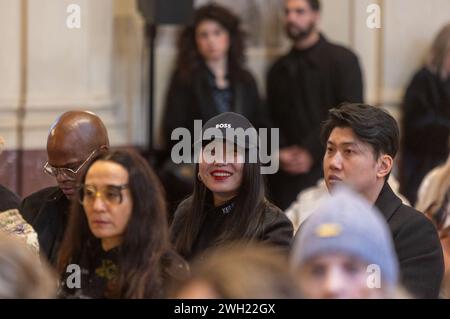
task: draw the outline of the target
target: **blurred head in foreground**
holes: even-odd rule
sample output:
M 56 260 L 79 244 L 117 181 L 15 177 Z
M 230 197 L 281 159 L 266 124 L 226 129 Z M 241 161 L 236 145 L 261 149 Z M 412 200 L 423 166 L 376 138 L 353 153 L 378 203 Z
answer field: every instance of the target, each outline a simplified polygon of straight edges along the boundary
M 210 252 L 195 261 L 192 268 L 192 275 L 174 294 L 174 298 L 189 299 L 212 299 L 216 298 L 231 299 L 280 299 L 299 298 L 300 294 L 292 273 L 289 271 L 286 257 L 274 248 L 254 244 L 244 245 L 225 246 Z
M 33 250 L 22 240 L 6 233 L 0 232 L 0 299 L 41 299 L 54 298 L 56 293 L 57 283 L 57 279 L 45 262 L 39 258 L 38 254 Z
M 291 257 L 291 266 L 297 272 L 303 295 L 308 298 L 320 299 L 325 298 L 355 298 L 359 299 L 374 298 L 393 298 L 397 288 L 399 273 L 397 259 L 389 229 L 382 217 L 367 201 L 355 193 L 344 187 L 339 187 L 333 194 L 320 205 L 315 213 L 307 220 L 299 231 Z

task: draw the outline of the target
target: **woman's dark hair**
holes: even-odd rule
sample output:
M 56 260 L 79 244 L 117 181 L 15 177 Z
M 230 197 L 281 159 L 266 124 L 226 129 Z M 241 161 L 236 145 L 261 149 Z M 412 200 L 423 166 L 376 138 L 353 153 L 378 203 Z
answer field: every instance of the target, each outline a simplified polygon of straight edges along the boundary
M 218 234 L 213 245 L 220 245 L 240 240 L 250 240 L 255 239 L 261 234 L 265 208 L 268 203 L 264 196 L 265 189 L 264 184 L 263 177 L 260 172 L 261 163 L 244 163 L 242 181 L 237 195 L 234 201 L 234 205 L 233 212 L 222 226 L 222 232 Z M 187 212 L 175 237 L 174 245 L 177 252 L 186 257 L 190 257 L 192 248 L 196 239 L 202 228 L 207 227 L 204 222 L 208 213 L 211 209 L 213 201 L 213 193 L 199 180 L 195 178 L 193 194 L 186 200 Z M 199 164 L 196 164 L 195 175 L 196 177 L 199 171 Z
M 389 154 L 393 159 L 396 155 L 399 147 L 399 129 L 396 120 L 388 113 L 380 108 L 364 104 L 356 104 L 344 103 L 337 107 L 330 110 L 327 121 L 323 122 L 321 135 L 323 144 L 326 145 L 328 138 L 335 127 L 349 127 L 360 140 L 371 145 L 373 149 L 375 158 L 377 158 L 382 154 Z
M 197 9 L 194 16 L 193 24 L 186 27 L 180 35 L 178 42 L 178 54 L 176 62 L 176 70 L 182 79 L 189 80 L 191 74 L 203 66 L 204 62 L 197 48 L 196 41 L 196 30 L 199 24 L 207 20 L 211 20 L 218 23 L 228 32 L 230 40 L 230 45 L 228 53 L 228 76 L 232 78 L 240 76 L 243 70 L 242 66 L 244 62 L 244 50 L 245 46 L 244 41 L 245 34 L 240 27 L 240 19 L 233 13 L 225 7 L 214 4 L 208 4 Z
M 129 175 L 128 183 L 132 201 L 132 212 L 124 233 L 122 242 L 119 248 L 118 267 L 119 273 L 114 291 L 107 292 L 112 296 L 122 298 L 145 298 L 160 297 L 162 288 L 162 268 L 161 261 L 163 256 L 170 251 L 169 237 L 166 210 L 162 187 L 156 176 L 144 158 L 133 151 L 114 151 L 102 154 L 90 163 L 80 180 L 83 184 L 89 169 L 95 161 L 110 161 L 120 165 L 126 169 Z M 89 228 L 84 208 L 73 200 L 67 229 L 60 250 L 58 261 L 58 272 L 64 276 L 67 265 L 74 263 L 89 267 L 94 261 L 96 255 L 100 250 L 100 240 L 94 237 Z

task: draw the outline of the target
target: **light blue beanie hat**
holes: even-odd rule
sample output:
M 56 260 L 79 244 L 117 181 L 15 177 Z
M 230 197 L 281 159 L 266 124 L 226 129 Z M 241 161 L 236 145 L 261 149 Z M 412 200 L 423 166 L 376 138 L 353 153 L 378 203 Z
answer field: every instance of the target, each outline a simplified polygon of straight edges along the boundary
M 333 195 L 324 200 L 315 211 L 304 223 L 300 229 L 293 248 L 291 259 L 291 265 L 297 268 L 312 258 L 324 254 L 337 252 L 352 255 L 369 264 L 374 264 L 380 267 L 382 280 L 390 284 L 397 285 L 399 273 L 397 257 L 394 248 L 391 233 L 385 220 L 376 208 L 359 195 L 345 187 L 333 190 Z

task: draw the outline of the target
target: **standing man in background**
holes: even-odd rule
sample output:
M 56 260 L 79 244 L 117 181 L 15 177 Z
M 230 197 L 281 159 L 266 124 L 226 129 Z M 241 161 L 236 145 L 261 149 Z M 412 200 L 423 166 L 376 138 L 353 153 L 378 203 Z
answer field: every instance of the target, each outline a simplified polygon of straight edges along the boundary
M 329 42 L 319 30 L 318 25 L 320 17 L 320 5 L 319 0 L 285 0 L 285 30 L 288 37 L 292 40 L 293 46 L 290 52 L 276 61 L 269 71 L 267 82 L 267 101 L 269 110 L 274 126 L 280 128 L 280 149 L 279 153 L 280 171 L 269 178 L 269 188 L 272 200 L 284 210 L 293 202 L 300 191 L 315 184 L 322 174 L 321 164 L 323 155 L 323 148 L 320 142 L 320 123 L 326 119 L 327 110 L 343 102 L 363 102 L 363 90 L 362 75 L 358 59 L 355 54 L 348 49 Z

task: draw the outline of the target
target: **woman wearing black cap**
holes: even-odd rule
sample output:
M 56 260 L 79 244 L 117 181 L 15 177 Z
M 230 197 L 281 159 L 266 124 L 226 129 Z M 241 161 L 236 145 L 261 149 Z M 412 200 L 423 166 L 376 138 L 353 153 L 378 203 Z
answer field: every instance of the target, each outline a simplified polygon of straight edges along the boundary
M 208 248 L 215 247 L 237 241 L 261 241 L 270 244 L 289 248 L 293 234 L 293 226 L 285 215 L 265 198 L 264 182 L 260 172 L 261 164 L 258 157 L 253 161 L 249 155 L 255 146 L 250 143 L 239 144 L 229 140 L 227 135 L 225 139 L 218 138 L 216 134 L 214 140 L 201 140 L 203 144 L 195 170 L 198 177 L 195 182 L 193 194 L 180 204 L 176 212 L 172 226 L 172 237 L 176 250 L 182 255 L 189 260 Z M 225 132 L 225 128 L 240 129 L 254 128 L 245 117 L 235 113 L 227 112 L 213 118 L 204 125 L 203 131 L 208 128 L 219 128 L 220 132 Z

